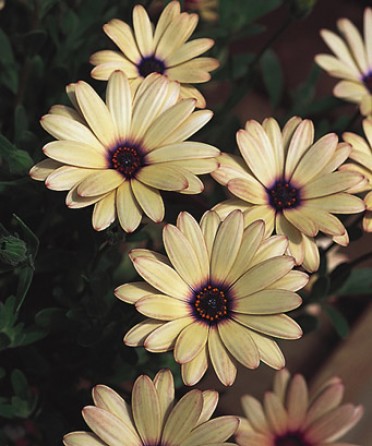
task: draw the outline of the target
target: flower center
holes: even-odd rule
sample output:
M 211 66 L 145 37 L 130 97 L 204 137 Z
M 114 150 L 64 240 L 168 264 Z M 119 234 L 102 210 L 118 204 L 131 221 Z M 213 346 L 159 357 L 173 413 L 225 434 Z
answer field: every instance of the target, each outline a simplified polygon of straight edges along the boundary
M 275 441 L 274 446 L 311 446 L 303 437 L 303 435 L 299 432 L 297 433 L 288 433 L 282 436 L 276 438 Z
M 164 74 L 166 67 L 163 61 L 162 61 L 158 59 L 153 55 L 152 56 L 144 57 L 140 62 L 137 67 L 139 74 L 143 77 L 145 77 L 154 72 L 162 74 Z
M 143 164 L 142 161 L 142 157 L 137 148 L 132 146 L 123 145 L 118 147 L 113 151 L 111 152 L 111 156 L 110 163 L 112 168 L 117 170 L 127 178 L 132 178 L 134 175 Z
M 230 310 L 230 302 L 227 293 L 219 288 L 209 284 L 200 289 L 195 295 L 192 305 L 195 316 L 199 319 L 209 323 L 209 324 L 213 325 L 219 322 L 220 320 L 228 318 Z
M 362 80 L 364 84 L 368 90 L 371 95 L 372 93 L 372 71 L 363 76 Z
M 300 203 L 300 195 L 299 190 L 292 185 L 289 181 L 281 180 L 275 182 L 274 186 L 267 190 L 269 198 L 270 205 L 278 211 L 282 211 L 284 209 L 293 208 L 297 207 Z

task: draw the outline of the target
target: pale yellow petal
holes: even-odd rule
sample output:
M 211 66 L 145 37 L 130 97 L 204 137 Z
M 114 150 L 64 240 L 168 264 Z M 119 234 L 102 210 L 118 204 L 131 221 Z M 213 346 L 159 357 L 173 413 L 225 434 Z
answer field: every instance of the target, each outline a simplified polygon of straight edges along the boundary
M 75 90 L 76 98 L 82 113 L 84 117 L 91 129 L 95 134 L 100 142 L 107 148 L 115 145 L 118 135 L 108 108 L 92 87 L 83 81 L 79 81 L 76 85 Z
M 121 173 L 115 170 L 111 169 L 106 169 L 102 170 L 98 170 L 93 173 L 84 179 L 78 186 L 77 190 L 78 194 L 82 197 L 89 197 L 109 192 L 115 189 L 121 185 L 125 180 Z
M 206 346 L 201 349 L 199 353 L 194 357 L 194 359 L 186 363 L 181 364 L 181 373 L 182 379 L 185 385 L 190 386 L 196 385 L 202 378 L 206 372 L 208 367 L 208 358 Z M 203 412 L 205 406 L 203 404 Z
M 225 347 L 220 338 L 217 327 L 211 327 L 209 331 L 208 342 L 208 350 L 211 362 L 218 378 L 225 386 L 231 386 L 235 382 L 237 371 L 237 369 L 234 363 Z
M 132 191 L 137 202 L 149 218 L 157 223 L 162 221 L 164 218 L 165 210 L 164 203 L 162 199 L 159 191 L 148 186 L 132 178 L 131 183 Z
M 35 180 L 40 181 L 44 181 L 51 174 L 57 169 L 63 166 L 62 164 L 52 159 L 47 158 L 41 161 L 32 167 L 29 172 L 30 177 Z
M 151 56 L 153 52 L 154 48 L 153 41 L 153 34 L 152 25 L 150 21 L 149 17 L 145 9 L 142 5 L 136 5 L 133 9 L 133 23 L 134 31 L 136 42 L 140 51 L 143 56 Z
M 120 224 L 124 231 L 129 233 L 135 231 L 138 227 L 142 219 L 142 210 L 135 198 L 132 190 L 131 181 L 125 181 L 117 188 L 116 209 L 119 221 Z
M 122 21 L 117 19 L 114 19 L 109 22 L 103 26 L 104 31 L 110 38 L 120 49 L 129 60 L 136 64 L 140 61 L 141 56 L 137 48 L 137 45 L 134 38 L 133 33 L 129 25 Z
M 132 104 L 132 98 L 129 83 L 127 77 L 122 72 L 118 71 L 111 75 L 107 86 L 106 97 L 107 106 L 110 111 L 113 120 L 116 126 L 118 136 L 122 144 L 127 138 L 128 138 L 131 124 Z
M 78 167 L 98 169 L 104 169 L 108 168 L 108 160 L 104 153 L 98 151 L 92 146 L 83 143 L 71 141 L 53 141 L 43 146 L 43 152 L 49 157 L 61 163 Z
M 205 346 L 208 338 L 209 326 L 203 322 L 195 322 L 185 328 L 184 328 L 178 337 L 176 341 L 174 352 L 174 357 L 176 361 L 182 364 L 190 361 L 194 359 Z
M 116 210 L 115 206 L 116 196 L 116 191 L 113 191 L 110 193 L 95 204 L 93 213 L 92 218 L 92 224 L 95 230 L 101 231 L 107 228 L 115 221 L 116 217 Z
M 289 140 L 289 144 L 285 164 L 285 178 L 291 178 L 293 172 L 296 168 L 299 162 L 307 151 L 308 151 L 314 140 L 314 127 L 312 121 L 305 119 L 296 126 Z M 297 123 L 297 121 L 293 121 L 293 125 Z M 287 131 L 289 133 L 289 126 Z M 283 133 L 284 135 L 284 128 Z
M 143 346 L 146 339 L 153 331 L 165 324 L 161 321 L 156 321 L 151 319 L 147 319 L 141 322 L 130 329 L 126 334 L 123 340 L 125 344 L 130 347 L 136 347 Z
M 144 345 L 147 350 L 151 352 L 164 352 L 173 349 L 176 341 L 181 331 L 186 327 L 193 323 L 194 319 L 190 317 L 185 317 L 174 320 L 162 325 L 151 333 L 145 340 Z
M 302 331 L 300 326 L 291 318 L 284 314 L 259 316 L 234 313 L 232 318 L 241 324 L 259 333 L 262 333 L 266 335 L 284 339 L 299 339 L 302 335 Z
M 198 56 L 205 52 L 209 49 L 214 45 L 214 40 L 207 38 L 200 38 L 187 42 L 179 48 L 172 54 L 167 58 L 167 65 L 170 67 L 181 64 Z

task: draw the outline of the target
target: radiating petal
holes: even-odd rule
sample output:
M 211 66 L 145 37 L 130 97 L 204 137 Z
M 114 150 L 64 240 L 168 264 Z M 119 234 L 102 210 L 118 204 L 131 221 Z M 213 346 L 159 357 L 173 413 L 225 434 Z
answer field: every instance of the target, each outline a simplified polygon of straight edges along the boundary
M 176 405 L 170 414 L 163 431 L 162 440 L 165 444 L 180 444 L 188 437 L 197 423 L 203 408 L 203 399 L 202 392 L 196 389 L 194 389 L 187 393 Z
M 261 361 L 262 361 L 269 366 L 277 370 L 282 369 L 285 365 L 285 360 L 284 356 L 277 343 L 272 339 L 266 336 L 259 334 L 254 331 L 250 330 L 249 333 L 257 347 Z
M 161 430 L 159 409 L 159 401 L 157 392 L 153 382 L 147 375 L 141 375 L 134 383 L 132 394 L 132 408 L 135 424 L 138 432 L 144 444 L 157 444 L 160 438 Z
M 132 347 L 136 347 L 143 346 L 144 342 L 147 337 L 151 333 L 156 329 L 164 324 L 162 321 L 157 321 L 149 319 L 145 319 L 147 320 L 141 322 L 129 330 L 124 337 L 124 341 L 125 345 Z
M 191 308 L 187 303 L 171 297 L 158 294 L 150 294 L 136 301 L 136 308 L 141 314 L 154 319 L 168 321 L 191 315 Z
M 186 283 L 194 289 L 197 289 L 207 278 L 206 274 L 202 275 L 202 270 L 199 266 L 199 261 L 193 248 L 188 240 L 178 228 L 172 225 L 166 225 L 163 230 L 163 238 L 164 246 L 173 266 Z
M 260 360 L 258 350 L 249 332 L 246 328 L 232 320 L 227 320 L 222 323 L 218 324 L 218 331 L 222 341 L 226 348 L 235 358 L 237 360 L 246 367 L 253 369 L 258 368 Z
M 196 444 L 203 445 L 210 445 L 219 443 L 222 444 L 235 433 L 238 427 L 239 423 L 238 417 L 228 416 L 222 416 L 224 417 L 219 417 L 202 424 L 195 428 L 185 441 L 182 442 L 182 446 L 195 446 Z
M 237 369 L 234 363 L 224 345 L 221 340 L 217 327 L 211 327 L 209 331 L 208 342 L 208 350 L 211 362 L 218 378 L 225 386 L 230 386 L 234 383 L 237 373 Z
M 178 337 L 180 332 L 186 327 L 193 323 L 194 319 L 190 317 L 186 317 L 174 320 L 163 325 L 151 333 L 147 338 L 144 344 L 145 348 L 149 351 L 154 352 L 164 352 L 174 348 L 175 342 Z
M 292 175 L 298 164 L 301 159 L 308 150 L 313 143 L 314 137 L 314 127 L 312 121 L 306 119 L 301 122 L 296 127 L 293 131 L 292 136 L 290 137 L 285 164 L 285 169 L 284 176 L 289 179 Z M 292 124 L 296 124 L 295 120 Z M 283 135 L 285 133 L 283 128 Z
M 83 143 L 71 141 L 53 141 L 43 146 L 43 151 L 48 157 L 65 164 L 78 167 L 98 169 L 104 169 L 108 168 L 108 161 L 104 153 L 100 153 L 92 146 Z
M 294 261 L 292 257 L 286 256 L 277 256 L 279 257 L 274 257 L 256 265 L 249 270 L 231 286 L 230 291 L 238 298 L 242 298 L 262 290 L 267 287 L 272 283 L 287 274 L 294 266 Z
M 209 329 L 208 325 L 201 322 L 196 322 L 183 329 L 177 339 L 174 351 L 174 356 L 176 361 L 182 364 L 193 360 L 204 347 L 207 341 Z
M 131 181 L 125 181 L 117 188 L 117 192 L 116 207 L 118 218 L 121 226 L 125 231 L 129 233 L 135 231 L 139 225 L 142 219 L 142 210 L 135 198 L 132 190 Z
M 292 379 L 290 384 L 288 388 L 287 400 L 288 422 L 288 428 L 292 431 L 296 431 L 302 427 L 305 419 L 308 407 L 309 399 L 307 385 L 302 375 L 296 374 Z
M 107 106 L 110 111 L 111 115 L 116 126 L 118 136 L 121 141 L 128 139 L 131 124 L 132 106 L 132 97 L 128 79 L 122 72 L 119 71 L 112 74 L 108 83 L 106 95 Z
M 175 396 L 175 389 L 173 375 L 169 369 L 164 369 L 159 371 L 156 375 L 154 379 L 154 384 L 157 392 L 159 403 L 159 412 L 160 426 L 163 427 L 168 416 L 173 407 L 173 404 Z
M 48 176 L 45 182 L 46 187 L 52 190 L 60 191 L 65 190 L 69 190 L 88 176 L 96 171 L 92 169 L 77 168 L 72 166 L 63 166 L 53 170 Z
M 43 181 L 51 174 L 57 169 L 63 166 L 60 162 L 48 158 L 41 161 L 32 167 L 29 172 L 30 177 L 35 180 L 42 181 Z
M 287 414 L 283 404 L 276 394 L 272 392 L 267 392 L 264 397 L 264 405 L 267 419 L 272 431 L 279 435 L 286 433 L 288 419 L 287 418 Z
M 104 170 L 98 170 L 87 177 L 83 181 L 78 184 L 77 190 L 78 194 L 82 197 L 89 197 L 109 192 L 115 189 L 121 185 L 125 180 L 121 173 L 113 169 L 106 169 Z
M 234 263 L 239 251 L 243 234 L 243 219 L 241 211 L 234 211 L 222 222 L 216 234 L 216 235 L 211 256 L 211 279 L 217 283 L 223 283 L 231 269 Z
M 128 59 L 130 59 L 135 65 L 139 62 L 141 57 L 139 52 L 131 29 L 129 25 L 122 21 L 117 19 L 114 19 L 109 22 L 103 26 L 104 31 L 110 38 L 120 49 Z
M 181 300 L 187 300 L 191 294 L 191 290 L 187 284 L 182 279 L 175 270 L 164 263 L 158 260 L 141 256 L 135 258 L 131 257 L 134 266 L 137 272 L 151 285 L 163 293 Z
M 302 331 L 299 325 L 294 320 L 283 314 L 259 316 L 234 313 L 232 318 L 241 324 L 266 335 L 286 339 L 299 339 L 302 335 Z
M 287 290 L 272 289 L 270 290 L 263 290 L 244 298 L 237 300 L 234 304 L 234 311 L 239 313 L 254 314 L 275 314 L 290 311 L 300 306 L 302 301 L 300 297 L 295 293 Z
M 154 47 L 153 44 L 153 34 L 152 25 L 150 21 L 149 17 L 145 9 L 142 5 L 136 5 L 133 9 L 133 24 L 136 42 L 140 51 L 143 56 L 148 56 L 152 55 Z
M 184 384 L 188 386 L 192 386 L 198 383 L 202 378 L 206 372 L 208 367 L 208 359 L 206 346 L 200 350 L 200 351 L 194 358 L 194 359 L 186 363 L 181 364 L 181 374 Z M 204 405 L 203 408 L 204 411 Z
M 107 446 L 107 444 L 102 441 L 95 435 L 91 433 L 85 432 L 73 432 L 68 434 L 63 437 L 63 444 L 66 446 Z
M 163 220 L 165 212 L 164 203 L 162 199 L 159 191 L 148 186 L 132 178 L 131 183 L 132 191 L 137 202 L 149 218 L 157 223 Z
M 115 206 L 116 196 L 116 191 L 113 191 L 96 203 L 94 209 L 92 217 L 92 225 L 98 232 L 107 228 L 115 221 L 116 217 L 116 210 Z

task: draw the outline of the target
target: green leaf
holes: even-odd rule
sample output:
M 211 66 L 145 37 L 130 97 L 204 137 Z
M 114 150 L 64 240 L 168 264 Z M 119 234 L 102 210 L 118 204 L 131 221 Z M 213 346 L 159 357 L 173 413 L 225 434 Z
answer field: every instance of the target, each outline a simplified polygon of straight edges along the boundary
M 27 380 L 24 374 L 18 369 L 14 369 L 11 374 L 11 382 L 14 394 L 23 399 L 27 399 L 27 398 L 29 394 L 29 388 Z
M 0 55 L 1 53 L 0 62 L 0 82 L 15 94 L 18 88 L 18 72 L 17 67 L 13 53 L 12 47 L 8 37 L 0 27 Z
M 6 164 L 11 175 L 26 175 L 33 164 L 33 160 L 27 152 L 19 149 L 15 146 L 4 136 L 0 134 L 0 156 Z
M 274 108 L 278 106 L 280 102 L 282 96 L 284 83 L 283 80 L 283 76 L 279 60 L 273 50 L 267 49 L 260 59 L 260 65 L 262 70 L 263 78 L 264 83 L 270 98 L 270 102 Z
M 372 287 L 372 268 L 354 268 L 350 273 L 343 282 L 342 287 L 338 289 L 337 294 L 338 296 L 349 295 L 370 295 Z
M 236 79 L 244 77 L 247 73 L 249 69 L 249 65 L 252 61 L 254 57 L 255 56 L 251 53 L 246 53 L 242 54 L 238 54 L 232 55 L 232 79 Z
M 14 267 L 22 263 L 26 260 L 27 247 L 25 242 L 19 238 L 11 235 L 0 237 L 0 261 L 10 265 Z
M 348 335 L 349 331 L 349 326 L 347 320 L 339 310 L 329 305 L 324 305 L 323 309 L 328 316 L 334 327 L 336 331 L 340 337 L 344 338 Z

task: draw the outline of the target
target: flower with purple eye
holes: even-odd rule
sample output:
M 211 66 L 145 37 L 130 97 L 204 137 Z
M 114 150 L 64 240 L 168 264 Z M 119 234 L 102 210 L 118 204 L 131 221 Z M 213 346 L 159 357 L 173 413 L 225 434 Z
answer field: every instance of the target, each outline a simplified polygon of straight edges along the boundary
M 232 386 L 236 376 L 238 362 L 251 369 L 259 366 L 260 360 L 276 369 L 283 368 L 285 360 L 274 338 L 297 339 L 303 334 L 296 322 L 283 313 L 298 307 L 302 302 L 296 292 L 307 283 L 308 277 L 304 272 L 293 271 L 294 259 L 283 254 L 287 248 L 287 239 L 282 236 L 264 237 L 264 222 L 260 220 L 243 229 L 243 214 L 238 210 L 233 212 L 222 222 L 216 213 L 211 211 L 205 213 L 199 224 L 190 214 L 184 212 L 179 215 L 176 226 L 167 224 L 163 231 L 163 239 L 167 257 L 146 249 L 134 249 L 129 255 L 137 272 L 146 281 L 125 284 L 117 288 L 115 293 L 118 298 L 134 305 L 147 319 L 135 326 L 125 335 L 124 342 L 129 346 L 143 346 L 151 352 L 163 352 L 174 349 L 174 359 L 181 364 L 182 378 L 187 385 L 195 385 L 205 373 L 210 361 L 221 383 Z
M 202 94 L 192 84 L 205 83 L 211 79 L 210 72 L 218 68 L 219 63 L 216 59 L 209 57 L 198 57 L 214 45 L 214 40 L 207 38 L 200 38 L 188 41 L 198 23 L 198 15 L 180 11 L 180 2 L 172 1 L 164 8 L 155 29 L 144 7 L 138 4 L 133 8 L 133 31 L 128 24 L 118 19 L 113 19 L 103 27 L 104 31 L 108 36 L 118 47 L 120 51 L 104 50 L 96 52 L 91 56 L 90 60 L 94 67 L 91 74 L 93 78 L 106 81 L 114 70 L 121 70 L 128 76 L 133 92 L 137 89 L 147 75 L 153 73 L 158 73 L 166 76 L 171 80 L 181 83 L 180 94 L 183 98 L 195 98 L 197 108 L 205 108 L 206 102 Z
M 329 48 L 333 51 L 334 55 L 324 54 L 318 54 L 315 58 L 316 63 L 332 76 L 343 80 L 336 84 L 333 92 L 335 96 L 345 100 L 359 105 L 361 114 L 367 116 L 372 114 L 372 33 L 372 8 L 365 8 L 364 15 L 364 40 L 358 30 L 352 22 L 345 18 L 338 20 L 337 25 L 342 37 L 337 34 L 325 29 L 321 31 L 321 36 Z
M 338 143 L 337 134 L 327 134 L 315 142 L 313 123 L 293 116 L 281 130 L 276 120 L 272 118 L 267 119 L 261 124 L 255 121 L 247 121 L 245 128 L 238 131 L 237 141 L 242 157 L 224 153 L 218 157 L 219 167 L 211 176 L 226 187 L 235 197 L 215 206 L 214 210 L 223 218 L 236 208 L 244 212 L 245 227 L 257 219 L 264 219 L 267 237 L 273 233 L 288 236 L 288 254 L 294 257 L 297 265 L 301 265 L 307 270 L 314 273 L 319 267 L 319 251 L 314 238 L 320 231 L 333 238 L 335 242 L 344 246 L 348 244 L 348 234 L 343 224 L 334 214 L 352 214 L 364 211 L 365 207 L 361 199 L 348 193 L 349 189 L 365 183 L 365 177 L 356 171 L 336 171 L 348 157 L 351 151 L 350 144 Z

